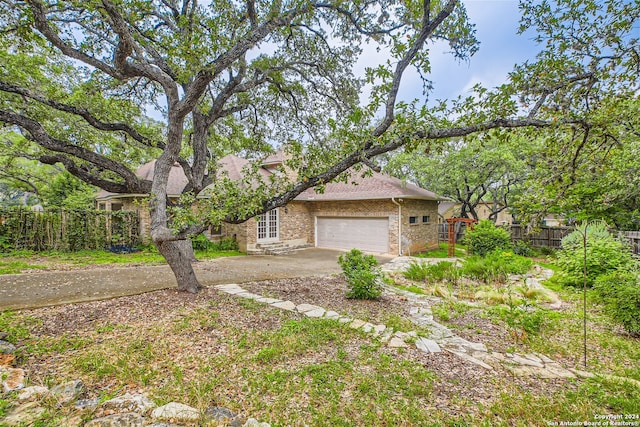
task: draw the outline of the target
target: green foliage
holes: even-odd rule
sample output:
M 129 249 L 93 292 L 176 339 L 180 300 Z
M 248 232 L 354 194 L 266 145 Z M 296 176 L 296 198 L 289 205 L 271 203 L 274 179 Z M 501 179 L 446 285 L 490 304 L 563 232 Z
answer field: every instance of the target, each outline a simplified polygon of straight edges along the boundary
M 474 279 L 483 281 L 487 283 L 494 281 L 505 283 L 508 274 L 523 274 L 527 273 L 533 264 L 530 259 L 517 255 L 509 251 L 496 250 L 483 257 L 476 255 L 469 257 L 464 260 L 461 271 L 461 275 Z
M 459 271 L 454 263 L 446 261 L 442 261 L 435 264 L 428 264 L 420 262 L 412 262 L 403 274 L 406 279 L 417 281 L 442 282 L 442 281 L 455 282 L 459 275 Z
M 594 288 L 604 303 L 605 311 L 613 320 L 623 325 L 626 331 L 635 336 L 640 336 L 640 280 L 636 271 L 615 271 L 610 273 L 599 276 L 595 281 Z
M 513 244 L 513 248 L 512 249 L 514 254 L 526 257 L 531 257 L 535 255 L 536 251 L 526 242 L 522 240 L 518 240 Z
M 93 208 L 96 191 L 95 187 L 90 186 L 67 172 L 56 174 L 40 191 L 40 198 L 44 205 L 49 208 L 80 209 L 89 209 Z
M 484 256 L 495 250 L 502 250 L 511 248 L 511 237 L 509 232 L 502 228 L 496 226 L 492 221 L 486 220 L 482 220 L 475 226 L 473 230 L 467 230 L 465 234 L 465 242 L 467 243 L 470 253 L 475 255 Z
M 382 293 L 382 274 L 378 266 L 377 260 L 371 255 L 366 255 L 357 249 L 353 249 L 348 252 L 339 256 L 338 262 L 342 269 L 349 287 L 347 297 L 357 299 L 378 299 Z
M 47 210 L 43 212 L 36 212 L 22 208 L 0 209 L 0 251 L 21 250 L 45 251 L 50 250 L 75 251 L 90 249 L 101 249 L 110 244 L 116 244 L 134 247 L 139 243 L 139 221 L 137 213 L 125 211 L 72 210 Z
M 599 276 L 608 274 L 622 268 L 628 268 L 634 263 L 630 249 L 625 243 L 614 238 L 606 229 L 602 223 L 596 223 L 587 225 L 586 267 L 587 271 L 587 286 L 591 287 Z M 583 281 L 585 258 L 585 254 L 583 242 L 584 223 L 580 229 L 573 232 L 563 239 L 563 249 L 557 253 L 557 263 L 562 271 L 559 279 L 563 284 L 573 286 L 583 286 Z

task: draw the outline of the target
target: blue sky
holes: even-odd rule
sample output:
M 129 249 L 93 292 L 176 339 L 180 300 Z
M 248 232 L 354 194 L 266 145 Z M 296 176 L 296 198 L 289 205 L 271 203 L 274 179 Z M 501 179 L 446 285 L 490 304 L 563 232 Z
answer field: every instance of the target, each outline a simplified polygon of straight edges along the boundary
M 437 46 L 433 49 L 431 57 L 432 72 L 431 79 L 434 84 L 434 93 L 429 97 L 433 100 L 451 98 L 461 95 L 469 95 L 469 90 L 475 83 L 480 83 L 489 88 L 497 86 L 505 82 L 508 74 L 516 63 L 521 63 L 528 59 L 533 59 L 539 49 L 532 39 L 536 35 L 530 32 L 522 35 L 517 34 L 520 17 L 517 0 L 463 0 L 470 19 L 476 26 L 476 36 L 480 43 L 480 49 L 469 61 L 463 62 L 458 61 L 450 54 L 446 53 L 448 46 Z M 405 75 L 400 92 L 400 98 L 409 101 L 417 96 L 422 100 L 422 85 L 416 73 L 412 72 Z

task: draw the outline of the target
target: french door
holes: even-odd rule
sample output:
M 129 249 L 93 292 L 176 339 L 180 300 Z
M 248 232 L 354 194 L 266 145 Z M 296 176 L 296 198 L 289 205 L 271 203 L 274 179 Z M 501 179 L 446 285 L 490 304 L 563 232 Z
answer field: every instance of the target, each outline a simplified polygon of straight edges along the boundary
M 273 242 L 278 241 L 279 235 L 279 219 L 278 210 L 277 208 L 263 214 L 259 216 L 258 220 L 257 231 L 257 239 L 259 243 Z

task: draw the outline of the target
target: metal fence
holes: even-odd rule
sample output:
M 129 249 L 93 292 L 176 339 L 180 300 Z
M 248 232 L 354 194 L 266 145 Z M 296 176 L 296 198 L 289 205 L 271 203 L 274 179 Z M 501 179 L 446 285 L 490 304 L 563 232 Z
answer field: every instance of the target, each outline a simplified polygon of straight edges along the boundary
M 70 251 L 75 251 L 87 249 L 103 249 L 114 245 L 130 247 L 136 246 L 139 242 L 139 218 L 137 212 L 121 211 L 72 210 L 56 210 L 34 211 L 22 208 L 0 209 L 0 251 L 17 250 L 23 249 L 37 251 L 51 250 Z

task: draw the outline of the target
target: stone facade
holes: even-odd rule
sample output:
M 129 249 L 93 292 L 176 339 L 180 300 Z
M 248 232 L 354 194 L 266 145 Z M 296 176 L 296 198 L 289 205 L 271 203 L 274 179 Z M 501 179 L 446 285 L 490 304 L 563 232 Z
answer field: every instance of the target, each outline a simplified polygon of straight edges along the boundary
M 437 202 L 424 200 L 406 199 L 399 203 L 402 205 L 402 232 L 403 254 L 408 255 L 425 251 L 434 248 L 438 246 L 438 207 Z
M 279 232 L 278 243 L 292 247 L 316 246 L 315 222 L 317 217 L 389 218 L 389 253 L 395 255 L 402 253 L 407 254 L 420 252 L 437 246 L 438 239 L 437 218 L 437 202 L 432 200 L 400 199 L 394 203 L 391 199 L 374 200 L 320 201 L 295 201 L 279 209 Z M 219 229 L 209 229 L 205 234 L 210 240 L 217 242 L 224 238 L 234 238 L 238 243 L 239 249 L 244 252 L 254 252 L 260 250 L 257 235 L 258 220 L 253 218 L 241 224 L 233 224 L 223 223 Z M 118 198 L 100 201 L 98 207 L 108 210 L 120 210 L 137 211 L 140 218 L 140 235 L 144 243 L 150 243 L 150 212 L 133 198 Z M 402 216 L 400 227 L 397 221 L 401 211 Z

